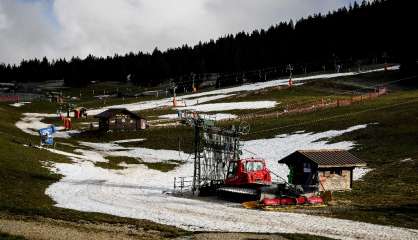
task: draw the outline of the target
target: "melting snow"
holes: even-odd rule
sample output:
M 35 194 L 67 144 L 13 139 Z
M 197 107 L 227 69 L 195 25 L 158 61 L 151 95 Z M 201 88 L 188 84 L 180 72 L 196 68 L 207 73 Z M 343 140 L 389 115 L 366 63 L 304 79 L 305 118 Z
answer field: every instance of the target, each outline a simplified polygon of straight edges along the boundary
M 224 120 L 236 119 L 238 116 L 233 114 L 219 113 L 217 114 L 199 114 L 202 118 L 211 119 L 219 121 Z M 159 116 L 159 118 L 166 119 L 179 119 L 179 118 L 178 114 L 166 114 L 168 115 L 163 115 Z
M 361 180 L 363 176 L 367 174 L 369 172 L 373 170 L 373 169 L 368 168 L 364 167 L 360 167 L 362 168 L 355 168 L 353 171 L 353 180 Z
M 150 169 L 142 165 L 128 165 L 129 168 L 122 170 L 111 170 L 95 167 L 92 161 L 86 160 L 93 156 L 85 158 L 73 158 L 74 164 L 56 163 L 50 169 L 65 176 L 59 182 L 52 184 L 45 192 L 58 203 L 55 206 L 83 211 L 106 213 L 126 217 L 145 219 L 165 224 L 174 225 L 189 230 L 246 232 L 269 232 L 306 233 L 344 239 L 417 239 L 418 231 L 387 226 L 382 226 L 359 222 L 293 213 L 271 212 L 248 210 L 241 208 L 236 205 L 219 201 L 203 201 L 196 199 L 179 198 L 163 193 L 171 190 L 174 177 L 191 175 L 193 171 L 193 163 L 191 159 L 184 164 L 169 172 L 165 173 Z M 268 165 L 283 177 L 287 174 L 285 167 L 277 165 L 277 160 L 298 149 L 353 148 L 354 142 L 329 143 L 323 139 L 330 138 L 366 127 L 365 124 L 340 131 L 330 131 L 319 133 L 299 133 L 268 139 L 264 139 L 244 142 L 244 148 L 248 149 L 259 156 L 268 158 Z M 167 150 L 154 150 L 142 148 L 125 148 L 122 152 L 138 157 L 150 156 L 151 161 L 164 161 L 168 159 L 183 160 L 186 154 Z M 113 144 L 82 143 L 93 148 L 99 152 L 103 150 L 107 154 L 116 154 L 116 149 L 121 147 Z
M 27 104 L 30 104 L 32 102 L 16 102 L 18 103 L 8 104 L 11 106 L 15 107 L 19 107 L 23 106 Z
M 41 122 L 44 118 L 51 117 L 57 117 L 57 115 L 55 114 L 51 114 L 31 113 L 23 113 L 23 118 L 19 121 L 15 123 L 15 126 L 20 129 L 24 132 L 31 135 L 39 135 L 38 130 L 42 128 L 45 128 L 50 126 L 50 124 L 48 124 Z M 63 132 L 64 128 L 59 126 L 55 128 L 58 132 L 54 133 L 54 137 L 59 138 L 69 138 L 72 134 L 79 133 L 79 131 L 75 130 L 64 131 Z
M 140 138 L 138 139 L 127 139 L 123 140 L 113 141 L 113 143 L 124 143 L 137 142 L 141 142 L 145 140 L 146 139 Z
M 267 108 L 271 108 L 275 107 L 277 103 L 274 101 L 254 101 L 252 102 L 237 102 L 219 103 L 207 104 L 197 105 L 189 107 L 182 107 L 177 109 L 182 110 L 194 110 L 200 112 L 226 111 L 235 110 L 261 109 Z
M 187 107 L 193 106 L 211 101 L 227 98 L 235 95 L 234 93 L 249 91 L 254 91 L 272 87 L 288 85 L 288 78 L 281 79 L 238 86 L 199 93 L 185 95 L 177 97 L 177 99 L 182 106 L 184 102 Z M 150 109 L 164 107 L 169 107 L 173 106 L 172 102 L 172 98 L 163 98 L 165 99 L 147 101 L 136 103 L 116 105 L 87 111 L 89 115 L 95 115 L 110 108 L 126 108 L 131 111 L 137 111 Z M 384 71 L 384 68 L 366 71 L 356 72 L 322 74 L 304 77 L 300 77 L 292 78 L 296 85 L 300 85 L 305 81 L 317 79 L 326 79 L 367 73 L 380 71 Z M 394 65 L 396 66 L 389 67 L 388 70 L 395 70 L 399 69 L 399 65 Z M 242 108 L 232 108 L 235 109 L 244 109 Z M 251 108 L 243 108 L 247 110 Z

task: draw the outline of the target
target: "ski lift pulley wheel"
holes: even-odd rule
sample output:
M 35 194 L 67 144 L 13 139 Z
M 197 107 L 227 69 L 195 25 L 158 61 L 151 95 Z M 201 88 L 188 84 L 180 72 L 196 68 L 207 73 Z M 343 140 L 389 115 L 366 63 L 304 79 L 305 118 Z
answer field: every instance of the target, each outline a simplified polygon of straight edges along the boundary
M 250 124 L 244 121 L 240 123 L 239 127 L 239 131 L 241 134 L 245 134 L 244 135 L 249 133 L 250 131 Z

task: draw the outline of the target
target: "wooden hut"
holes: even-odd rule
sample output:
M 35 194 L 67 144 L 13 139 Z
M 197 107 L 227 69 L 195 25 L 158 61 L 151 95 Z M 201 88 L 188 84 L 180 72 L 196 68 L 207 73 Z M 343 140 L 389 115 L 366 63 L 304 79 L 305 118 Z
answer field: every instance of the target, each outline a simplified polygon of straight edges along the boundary
M 279 163 L 285 164 L 289 167 L 290 171 L 288 178 L 289 183 L 300 186 L 304 189 L 305 192 L 322 191 L 342 191 L 351 189 L 353 181 L 353 169 L 356 167 L 362 167 L 366 166 L 366 163 L 347 151 L 343 150 L 309 150 L 303 151 L 299 150 L 280 160 Z
M 124 108 L 111 108 L 95 116 L 95 118 L 99 118 L 99 129 L 105 131 L 111 130 L 114 131 L 132 131 L 143 130 L 147 128 L 148 126 L 146 119 Z

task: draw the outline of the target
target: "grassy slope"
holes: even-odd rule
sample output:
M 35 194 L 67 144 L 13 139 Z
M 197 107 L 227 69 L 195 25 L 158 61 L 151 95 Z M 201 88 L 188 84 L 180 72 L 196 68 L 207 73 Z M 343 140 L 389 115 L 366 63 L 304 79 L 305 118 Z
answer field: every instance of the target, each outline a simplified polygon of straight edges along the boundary
M 353 140 L 360 144 L 353 152 L 367 161 L 374 170 L 365 176 L 363 181 L 355 182 L 353 191 L 344 193 L 335 194 L 336 199 L 349 205 L 339 208 L 331 208 L 327 215 L 375 223 L 417 228 L 417 210 L 418 180 L 417 176 L 418 144 L 416 136 L 418 135 L 418 102 L 386 108 L 391 105 L 409 101 L 418 98 L 418 91 L 403 91 L 394 93 L 373 101 L 361 103 L 356 105 L 300 115 L 291 115 L 283 117 L 250 121 L 253 132 L 244 139 L 269 138 L 278 134 L 301 130 L 312 131 L 325 131 L 331 129 L 343 129 L 358 124 L 379 122 L 379 124 L 342 136 L 337 140 Z M 53 217 L 77 220 L 81 219 L 103 221 L 132 221 L 107 215 L 83 213 L 51 207 L 52 201 L 43 194 L 45 188 L 60 177 L 51 174 L 40 166 L 39 160 L 66 161 L 52 154 L 23 147 L 15 142 L 27 142 L 28 136 L 12 126 L 19 119 L 19 111 L 29 111 L 24 108 L 17 110 L 0 104 L 0 114 L 7 117 L 0 119 L 0 153 L 7 154 L 0 162 L 0 191 L 0 209 L 19 213 L 40 214 Z M 140 146 L 178 150 L 178 138 L 181 143 L 181 149 L 190 152 L 192 129 L 185 127 L 165 129 L 151 129 L 144 132 L 101 136 L 92 134 L 78 139 L 65 140 L 64 142 L 74 143 L 79 140 L 104 142 L 117 139 L 134 138 L 148 138 Z M 391 76 L 377 74 L 373 77 L 349 78 L 351 82 L 364 84 L 364 80 L 374 84 L 381 78 L 390 79 Z M 307 87 L 322 87 L 326 84 L 331 90 L 339 81 L 325 82 L 317 82 Z M 273 92 L 268 94 L 281 96 L 298 101 L 299 97 L 291 94 Z M 404 158 L 412 158 L 414 161 L 400 162 Z M 169 233 L 178 234 L 177 230 L 169 228 Z M 166 228 L 155 224 L 149 225 L 156 228 Z
M 368 162 L 370 168 L 375 169 L 362 180 L 355 183 L 353 191 L 335 194 L 336 199 L 342 202 L 349 202 L 348 206 L 332 208 L 327 215 L 376 223 L 418 228 L 417 222 L 411 220 L 418 217 L 417 212 L 418 178 L 416 174 L 418 169 L 418 141 L 416 137 L 418 133 L 418 102 L 401 105 L 418 97 L 418 91 L 411 90 L 394 92 L 381 98 L 349 106 L 305 114 L 291 115 L 277 118 L 263 119 L 258 119 L 250 121 L 252 133 L 243 139 L 271 138 L 278 134 L 302 130 L 317 132 L 333 129 L 344 129 L 357 124 L 379 123 L 362 130 L 347 134 L 337 139 L 338 141 L 353 140 L 359 144 L 353 152 Z M 147 141 L 135 143 L 139 146 L 178 150 L 178 137 L 181 141 L 181 149 L 190 152 L 192 132 L 190 128 L 181 127 L 172 129 L 152 129 L 130 136 L 124 132 L 118 136 L 113 135 L 97 136 L 89 136 L 88 140 L 97 141 L 107 141 L 112 139 L 141 137 L 149 139 Z M 404 162 L 399 161 L 406 158 L 413 158 L 414 161 Z M 325 83 L 314 83 L 315 86 L 320 86 Z M 270 93 L 282 95 L 286 93 Z M 350 79 L 355 82 L 359 79 Z
M 10 235 L 6 233 L 1 233 L 0 231 L 0 240 L 23 240 L 27 239 L 21 236 L 16 236 Z
M 375 223 L 401 226 L 413 228 L 418 228 L 418 223 L 413 220 L 418 218 L 418 137 L 418 102 L 390 107 L 395 104 L 411 101 L 411 99 L 418 99 L 418 90 L 394 93 L 376 100 L 347 107 L 333 109 L 301 115 L 288 116 L 277 119 L 260 119 L 252 122 L 253 132 L 245 138 L 267 138 L 282 133 L 286 133 L 300 130 L 313 131 L 325 131 L 331 129 L 343 129 L 357 124 L 378 123 L 374 125 L 369 125 L 366 129 L 347 134 L 337 138 L 335 141 L 354 140 L 358 145 L 353 152 L 368 163 L 369 167 L 375 169 L 365 176 L 363 181 L 355 182 L 353 191 L 335 194 L 336 199 L 341 201 L 350 202 L 347 207 L 331 209 L 331 215 L 338 217 Z M 406 158 L 412 158 L 413 160 L 405 162 L 400 161 Z
M 86 213 L 65 209 L 58 208 L 53 206 L 54 202 L 49 197 L 44 194 L 46 188 L 51 184 L 59 180 L 60 176 L 52 173 L 41 165 L 43 161 L 62 162 L 68 161 L 67 159 L 49 152 L 23 146 L 22 143 L 27 143 L 29 138 L 36 139 L 38 138 L 30 137 L 14 127 L 14 123 L 19 119 L 20 112 L 3 104 L 0 107 L 0 114 L 2 117 L 0 120 L 0 151 L 1 155 L 0 162 L 0 211 L 11 214 L 36 215 L 77 222 L 82 220 L 89 221 L 95 221 L 116 224 L 123 223 L 132 224 L 146 230 L 155 230 L 160 232 L 161 237 L 171 237 L 183 235 L 186 232 L 173 227 L 158 224 L 144 220 L 137 220 L 122 218 L 104 214 L 94 213 Z
M 49 152 L 23 146 L 23 143 L 27 143 L 31 140 L 36 141 L 37 137 L 27 135 L 15 127 L 14 123 L 19 120 L 21 109 L 12 108 L 4 104 L 0 104 L 0 111 L 0 146 L 0 212 L 14 215 L 37 216 L 76 222 L 93 222 L 115 224 L 126 224 L 133 225 L 145 231 L 149 231 L 163 239 L 176 237 L 191 234 L 187 232 L 174 227 L 159 224 L 146 220 L 140 220 L 124 218 L 105 214 L 80 212 L 72 210 L 59 208 L 53 206 L 54 202 L 49 197 L 44 194 L 46 188 L 51 184 L 59 180 L 60 176 L 52 173 L 42 166 L 42 162 L 46 161 L 57 162 L 68 162 L 68 159 L 62 157 Z M 277 234 L 288 239 L 329 239 L 315 236 L 298 234 Z M 23 237 L 10 235 L 6 233 L 0 233 L 0 239 L 24 239 Z M 169 167 L 175 166 L 175 164 L 161 166 L 157 164 L 149 167 L 165 171 Z M 122 159 L 114 159 L 115 163 Z M 124 158 L 123 161 L 130 161 Z

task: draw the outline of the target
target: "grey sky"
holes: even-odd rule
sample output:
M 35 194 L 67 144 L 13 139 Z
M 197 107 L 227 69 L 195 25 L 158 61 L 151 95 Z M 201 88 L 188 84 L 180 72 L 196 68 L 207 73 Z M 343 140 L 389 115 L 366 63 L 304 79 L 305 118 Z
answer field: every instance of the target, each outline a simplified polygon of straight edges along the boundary
M 79 56 L 84 57 L 89 54 L 100 56 L 119 54 L 124 54 L 128 52 L 151 51 L 156 47 L 162 50 L 186 44 L 192 45 L 200 41 L 207 41 L 229 33 L 235 33 L 241 31 L 251 31 L 255 29 L 266 28 L 281 21 L 287 21 L 291 18 L 295 20 L 306 15 L 320 12 L 324 13 L 355 1 L 353 0 L 0 0 L 0 62 L 9 63 L 18 63 L 23 59 L 46 56 L 52 58 Z

